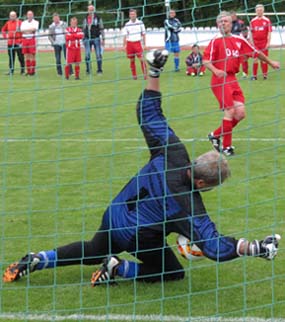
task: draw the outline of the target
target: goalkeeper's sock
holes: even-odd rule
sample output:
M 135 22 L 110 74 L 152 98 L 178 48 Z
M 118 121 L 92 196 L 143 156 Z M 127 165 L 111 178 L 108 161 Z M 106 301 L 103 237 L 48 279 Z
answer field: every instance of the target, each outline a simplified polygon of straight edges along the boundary
M 180 62 L 179 57 L 174 57 L 174 60 L 175 70 L 179 70 L 179 60 Z
M 116 274 L 121 277 L 128 278 L 135 278 L 138 276 L 139 270 L 139 264 L 135 262 L 124 260 L 122 260 L 119 266 L 118 266 Z
M 40 258 L 40 262 L 37 264 L 36 269 L 37 270 L 41 270 L 47 268 L 52 268 L 56 267 L 57 255 L 55 250 L 50 250 L 48 251 L 42 251 L 37 254 L 38 257 Z

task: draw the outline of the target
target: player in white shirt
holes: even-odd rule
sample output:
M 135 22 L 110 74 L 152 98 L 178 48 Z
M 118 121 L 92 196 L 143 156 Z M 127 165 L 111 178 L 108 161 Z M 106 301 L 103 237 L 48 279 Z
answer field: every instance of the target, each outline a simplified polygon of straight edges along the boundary
M 146 79 L 147 73 L 146 65 L 143 56 L 143 48 L 146 42 L 145 37 L 145 28 L 144 23 L 137 18 L 137 13 L 135 9 L 129 9 L 129 16 L 130 20 L 126 23 L 123 29 L 123 36 L 124 34 L 123 45 L 127 54 L 127 56 L 130 60 L 130 66 L 132 74 L 134 80 L 138 79 L 137 78 L 135 59 L 136 55 L 139 60 L 140 60 L 141 66 L 142 71 L 145 79 Z
M 34 15 L 32 11 L 28 11 L 26 15 L 27 19 L 21 24 L 22 40 L 22 51 L 25 57 L 25 60 L 27 73 L 26 75 L 32 76 L 35 74 L 36 58 L 36 33 L 39 29 L 39 23 L 38 21 L 34 19 Z

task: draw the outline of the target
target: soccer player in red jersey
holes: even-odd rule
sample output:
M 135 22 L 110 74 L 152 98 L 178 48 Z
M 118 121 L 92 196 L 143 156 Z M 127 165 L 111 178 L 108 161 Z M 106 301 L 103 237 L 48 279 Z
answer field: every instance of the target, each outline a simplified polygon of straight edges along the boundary
M 220 109 L 224 111 L 224 115 L 221 126 L 207 136 L 215 149 L 222 152 L 226 155 L 229 156 L 234 154 L 234 148 L 232 145 L 232 130 L 245 116 L 245 101 L 243 93 L 239 85 L 235 74 L 239 72 L 240 63 L 244 55 L 251 57 L 256 57 L 269 64 L 272 68 L 277 69 L 280 67 L 279 62 L 272 61 L 260 51 L 256 49 L 243 37 L 231 34 L 232 24 L 232 19 L 230 13 L 226 12 L 221 12 L 217 18 L 217 23 L 220 33 L 211 40 L 204 52 L 203 63 L 212 73 L 211 86 L 212 90 L 220 105 Z M 220 146 L 220 137 L 223 136 L 223 140 L 222 149 Z
M 39 23 L 38 21 L 34 19 L 34 15 L 32 11 L 28 11 L 26 15 L 27 19 L 26 20 L 22 22 L 20 29 L 22 33 L 22 53 L 24 53 L 27 72 L 26 76 L 31 76 L 35 75 L 36 59 L 36 32 L 38 31 L 39 27 Z
M 268 18 L 264 16 L 264 6 L 261 4 L 257 4 L 255 9 L 257 16 L 251 20 L 250 24 L 251 38 L 253 44 L 257 49 L 261 51 L 268 57 L 268 49 L 270 45 L 272 28 L 271 22 Z M 268 75 L 268 66 L 266 62 L 261 62 L 261 67 L 264 79 L 266 80 Z M 253 73 L 252 80 L 257 80 L 258 62 L 255 58 L 253 66 Z
M 75 80 L 79 80 L 81 57 L 81 51 L 80 40 L 83 39 L 83 34 L 82 30 L 78 27 L 78 21 L 76 17 L 72 17 L 70 20 L 70 27 L 66 28 L 66 43 L 67 59 L 67 63 L 65 67 L 65 76 L 67 80 L 69 79 L 70 65 L 74 63 L 75 65 Z
M 140 61 L 141 65 L 141 69 L 144 75 L 145 80 L 147 76 L 147 70 L 146 65 L 144 61 L 143 54 L 143 47 L 146 43 L 145 32 L 145 28 L 144 24 L 141 20 L 137 19 L 137 13 L 135 9 L 130 9 L 129 14 L 130 19 L 125 25 L 123 29 L 123 33 L 124 37 L 123 42 L 123 47 L 125 48 L 127 56 L 130 60 L 130 67 L 132 74 L 133 79 L 136 80 L 137 78 L 135 59 L 136 55 Z
M 13 75 L 14 71 L 15 63 L 15 57 L 17 53 L 18 58 L 21 68 L 21 74 L 24 74 L 25 69 L 25 65 L 24 56 L 22 52 L 22 34 L 20 31 L 20 27 L 22 23 L 22 21 L 17 18 L 17 14 L 15 11 L 11 11 L 9 15 L 9 19 L 4 25 L 1 30 L 3 38 L 8 40 L 7 41 L 7 45 L 9 61 L 9 70 L 7 74 L 5 75 Z

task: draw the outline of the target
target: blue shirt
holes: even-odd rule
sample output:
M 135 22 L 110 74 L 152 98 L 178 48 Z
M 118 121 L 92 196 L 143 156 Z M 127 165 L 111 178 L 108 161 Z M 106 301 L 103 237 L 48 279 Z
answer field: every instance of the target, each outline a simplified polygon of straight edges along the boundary
M 138 121 L 150 151 L 150 160 L 126 185 L 110 204 L 103 217 L 103 227 L 110 230 L 113 240 L 122 250 L 135 251 L 135 243 L 132 244 L 140 230 L 145 231 L 147 239 L 147 231 L 157 232 L 158 239 L 162 235 L 166 236 L 172 232 L 180 233 L 197 244 L 208 258 L 222 261 L 237 257 L 236 250 L 237 241 L 233 238 L 220 235 L 217 231 L 215 225 L 207 214 L 199 191 L 195 190 L 189 177 L 187 171 L 191 165 L 189 156 L 185 147 L 168 124 L 162 112 L 161 105 L 161 94 L 155 91 L 145 90 L 142 94 L 137 105 L 137 113 Z

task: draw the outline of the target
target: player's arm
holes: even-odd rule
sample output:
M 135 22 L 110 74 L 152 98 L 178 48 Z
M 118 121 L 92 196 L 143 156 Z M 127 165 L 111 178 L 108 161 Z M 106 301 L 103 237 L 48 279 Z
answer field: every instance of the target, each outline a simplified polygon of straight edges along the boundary
M 137 105 L 137 117 L 139 125 L 144 135 L 149 148 L 152 155 L 154 155 L 169 143 L 170 137 L 172 142 L 176 137 L 174 131 L 170 128 L 161 108 L 161 94 L 159 91 L 159 75 L 168 57 L 168 52 L 164 50 L 164 51 L 155 50 L 148 53 L 146 57 L 148 63 L 150 67 L 149 72 L 150 77 L 148 79 L 146 90 L 144 90 L 139 99 Z
M 1 30 L 3 38 L 6 39 L 7 37 L 8 27 L 8 23 L 6 22 L 4 26 L 3 26 Z
M 210 60 L 208 60 L 204 58 L 203 61 L 203 65 L 209 70 L 216 76 L 220 78 L 225 77 L 227 75 L 225 71 L 223 70 L 217 69 Z
M 265 55 L 261 52 L 258 52 L 257 58 L 271 66 L 274 69 L 279 69 L 280 67 L 280 63 L 276 61 L 274 61 L 270 59 Z

